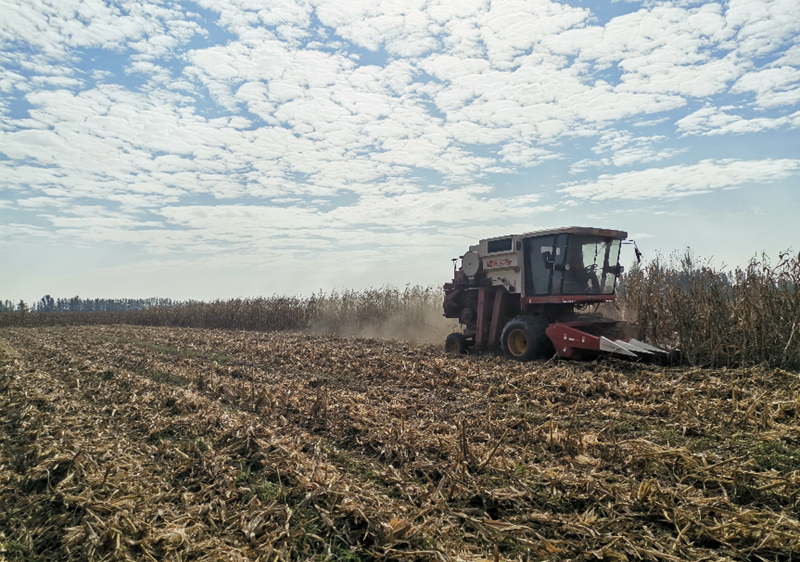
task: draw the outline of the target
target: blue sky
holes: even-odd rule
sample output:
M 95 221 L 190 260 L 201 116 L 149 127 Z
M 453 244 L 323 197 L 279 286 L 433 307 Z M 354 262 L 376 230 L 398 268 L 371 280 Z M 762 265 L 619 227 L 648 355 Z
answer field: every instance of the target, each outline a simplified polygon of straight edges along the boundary
M 555 226 L 582 225 L 627 230 L 647 256 L 690 247 L 718 265 L 741 265 L 759 251 L 798 250 L 800 191 L 800 4 L 797 0 L 708 2 L 386 1 L 201 0 L 197 1 L 0 0 L 0 298 L 30 299 L 42 296 L 217 298 L 365 286 L 444 283 L 451 272 L 451 260 L 480 238 Z

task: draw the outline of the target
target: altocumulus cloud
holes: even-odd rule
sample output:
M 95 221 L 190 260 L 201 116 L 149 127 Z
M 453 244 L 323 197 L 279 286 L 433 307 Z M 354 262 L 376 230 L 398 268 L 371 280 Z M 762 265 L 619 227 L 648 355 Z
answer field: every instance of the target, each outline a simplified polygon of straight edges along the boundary
M 590 198 L 595 200 L 612 199 L 634 199 L 671 198 L 703 193 L 716 189 L 727 188 L 753 182 L 768 183 L 785 178 L 797 172 L 800 167 L 800 160 L 789 159 L 775 160 L 766 160 L 756 161 L 714 161 L 706 160 L 694 165 L 679 165 L 662 168 L 615 174 L 601 175 L 598 179 L 565 187 L 558 191 L 580 198 Z
M 479 237 L 558 224 L 588 222 L 632 230 L 654 247 L 667 240 L 674 216 L 697 221 L 714 209 L 719 223 L 750 205 L 747 195 L 765 187 L 748 224 L 775 239 L 775 216 L 800 203 L 795 187 L 800 168 L 800 3 L 792 0 L 708 2 L 554 2 L 547 0 L 466 1 L 120 0 L 5 0 L 0 9 L 0 251 L 17 264 L 43 244 L 108 251 L 127 250 L 114 264 L 128 271 L 190 262 L 197 272 L 228 262 L 254 268 L 266 258 L 286 269 L 285 279 L 259 291 L 309 290 L 295 281 L 324 262 L 334 283 L 439 282 L 452 256 Z M 413 258 L 425 265 L 401 280 L 380 273 Z M 24 268 L 7 280 L 12 289 L 31 285 Z M 196 295 L 213 297 L 220 289 L 196 281 Z M 740 244 L 729 259 L 746 259 Z M 698 201 L 697 215 L 683 203 Z

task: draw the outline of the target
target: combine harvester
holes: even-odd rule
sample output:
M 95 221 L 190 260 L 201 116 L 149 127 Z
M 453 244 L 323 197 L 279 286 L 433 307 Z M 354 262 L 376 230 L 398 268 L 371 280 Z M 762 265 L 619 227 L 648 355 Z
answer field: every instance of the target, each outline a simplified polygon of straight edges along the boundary
M 567 227 L 481 240 L 461 257 L 461 267 L 457 268 L 455 259 L 453 281 L 444 285 L 444 317 L 458 319 L 464 332 L 449 334 L 445 344 L 447 353 L 465 353 L 469 350 L 502 350 L 507 357 L 519 361 L 557 356 L 572 359 L 594 359 L 602 354 L 633 359 L 650 359 L 668 352 L 629 337 L 630 326 L 625 322 L 613 320 L 587 310 L 591 306 L 614 301 L 617 280 L 623 269 L 619 264 L 620 248 L 627 232 L 593 228 Z

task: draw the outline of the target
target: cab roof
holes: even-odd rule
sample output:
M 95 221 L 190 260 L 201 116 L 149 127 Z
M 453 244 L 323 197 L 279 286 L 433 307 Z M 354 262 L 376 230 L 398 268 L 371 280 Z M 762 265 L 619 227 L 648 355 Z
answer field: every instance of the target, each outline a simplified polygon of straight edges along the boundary
M 557 234 L 572 234 L 592 236 L 598 236 L 606 238 L 619 239 L 627 239 L 628 233 L 624 231 L 613 230 L 600 228 L 571 226 L 569 227 L 551 228 L 532 231 L 517 235 L 509 235 L 493 237 L 485 240 L 494 240 L 506 238 L 510 236 L 517 236 L 525 238 L 545 236 Z

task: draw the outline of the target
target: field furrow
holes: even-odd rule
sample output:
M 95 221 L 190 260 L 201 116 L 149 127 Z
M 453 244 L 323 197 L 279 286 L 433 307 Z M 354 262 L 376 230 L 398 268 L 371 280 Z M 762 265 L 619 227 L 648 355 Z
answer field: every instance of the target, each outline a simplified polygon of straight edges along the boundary
M 362 340 L 299 334 L 117 326 L 0 329 L 0 555 L 10 560 L 231 560 L 372 559 L 437 560 L 614 560 L 789 559 L 800 556 L 800 375 L 777 369 L 689 369 L 618 363 L 516 363 L 490 356 L 445 357 L 438 348 L 384 340 Z

